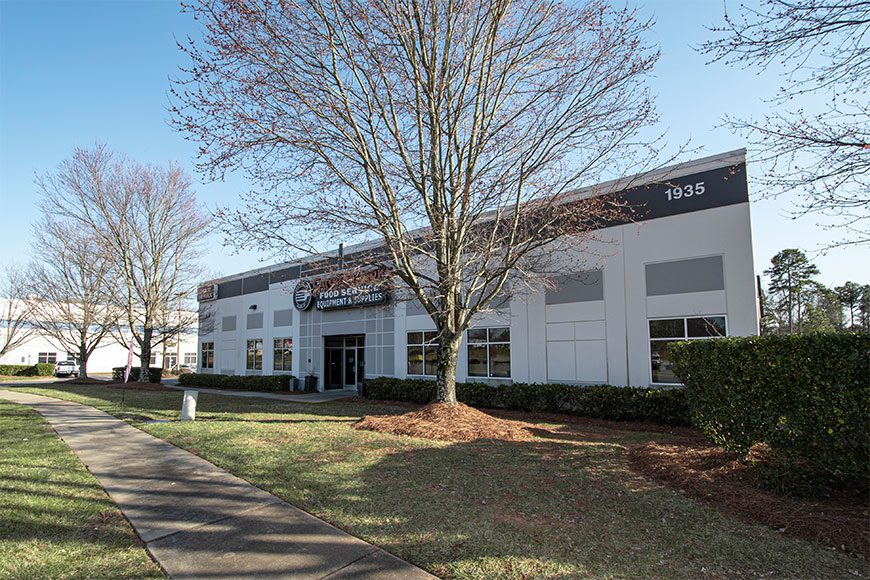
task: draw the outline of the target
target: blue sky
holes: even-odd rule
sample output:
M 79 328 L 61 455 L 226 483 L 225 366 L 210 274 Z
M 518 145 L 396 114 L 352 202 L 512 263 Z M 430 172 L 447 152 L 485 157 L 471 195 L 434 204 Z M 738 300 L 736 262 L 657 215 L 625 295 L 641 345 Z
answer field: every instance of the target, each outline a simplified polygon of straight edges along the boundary
M 0 263 L 28 261 L 33 223 L 37 216 L 34 174 L 50 171 L 77 146 L 86 146 L 98 141 L 139 160 L 163 163 L 173 159 L 193 171 L 195 145 L 184 140 L 169 124 L 167 89 L 185 59 L 175 46 L 175 39 L 197 34 L 197 23 L 175 1 L 51 2 L 0 0 L 0 211 L 4 226 L 0 234 Z M 706 58 L 692 49 L 710 36 L 706 28 L 722 20 L 721 0 L 649 0 L 640 4 L 642 12 L 657 19 L 650 40 L 660 45 L 663 54 L 650 85 L 656 97 L 662 124 L 656 130 L 665 130 L 673 146 L 690 139 L 697 157 L 748 146 L 745 139 L 720 126 L 725 112 L 743 117 L 762 114 L 779 81 L 773 70 L 761 75 L 717 64 L 707 65 Z M 809 252 L 821 269 L 821 281 L 836 286 L 847 280 L 870 283 L 870 248 L 848 248 L 817 256 L 814 252 L 832 237 L 810 217 L 795 221 L 786 217 L 792 204 L 786 195 L 774 200 L 760 199 L 752 175 L 760 175 L 762 168 L 752 165 L 753 149 L 749 153 L 756 271 L 761 273 L 777 250 L 796 246 Z M 261 266 L 258 255 L 248 252 L 233 254 L 217 236 L 210 241 L 208 260 L 215 274 L 226 274 Z M 224 182 L 196 184 L 199 200 L 209 208 L 237 204 L 238 194 L 250 187 L 238 176 Z

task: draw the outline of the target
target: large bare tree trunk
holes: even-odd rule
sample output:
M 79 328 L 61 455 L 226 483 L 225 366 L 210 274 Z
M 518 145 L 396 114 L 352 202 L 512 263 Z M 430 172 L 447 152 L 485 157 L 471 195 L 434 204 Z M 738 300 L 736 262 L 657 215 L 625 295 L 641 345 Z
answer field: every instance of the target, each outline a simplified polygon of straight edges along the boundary
M 90 353 L 85 342 L 82 342 L 79 347 L 79 354 L 80 360 L 78 378 L 88 378 L 87 367 L 88 361 Z
M 455 335 L 445 336 L 441 341 L 438 350 L 438 365 L 436 379 L 436 402 L 453 404 L 457 403 L 456 392 L 456 371 L 460 345 L 461 345 L 461 335 Z
M 143 330 L 143 339 L 140 351 L 140 367 L 139 382 L 150 382 L 149 371 L 152 346 L 151 345 L 153 330 L 150 326 L 146 326 Z

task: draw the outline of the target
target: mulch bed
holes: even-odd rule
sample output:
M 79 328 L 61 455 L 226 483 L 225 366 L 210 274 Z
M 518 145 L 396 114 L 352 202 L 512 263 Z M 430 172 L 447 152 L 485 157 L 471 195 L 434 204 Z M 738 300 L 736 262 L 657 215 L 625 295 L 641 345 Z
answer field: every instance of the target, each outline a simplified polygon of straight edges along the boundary
M 511 441 L 527 441 L 533 439 L 532 425 L 523 422 L 495 417 L 463 404 L 432 403 L 418 410 L 398 415 L 376 416 L 366 416 L 353 425 L 355 429 L 367 430 L 429 439 L 451 441 L 471 441 L 481 439 L 495 439 Z
M 63 381 L 64 384 L 87 385 L 105 385 L 106 381 L 89 377 L 79 377 Z
M 628 456 L 631 467 L 638 472 L 682 491 L 688 496 L 712 505 L 718 510 L 747 522 L 765 525 L 787 535 L 816 542 L 865 559 L 870 557 L 870 507 L 866 493 L 823 499 L 796 498 L 767 491 L 762 488 L 757 469 L 719 448 L 695 440 L 677 444 L 651 443 L 630 448 Z M 764 459 L 764 449 L 753 450 L 754 459 Z
M 100 383 L 105 387 L 113 389 L 120 389 L 144 391 L 179 392 L 178 390 L 156 383 L 144 383 L 134 382 L 126 383 L 119 382 L 115 383 Z
M 622 431 L 665 433 L 700 441 L 705 440 L 700 431 L 693 427 L 670 426 L 657 423 L 642 421 L 624 421 L 593 418 L 569 414 L 549 412 L 533 412 L 486 408 L 481 410 L 490 415 L 500 418 L 522 422 L 533 421 L 571 425 L 601 427 L 608 429 Z M 384 405 L 410 409 L 421 409 L 423 405 L 407 402 L 371 399 L 355 396 L 338 400 L 349 402 Z

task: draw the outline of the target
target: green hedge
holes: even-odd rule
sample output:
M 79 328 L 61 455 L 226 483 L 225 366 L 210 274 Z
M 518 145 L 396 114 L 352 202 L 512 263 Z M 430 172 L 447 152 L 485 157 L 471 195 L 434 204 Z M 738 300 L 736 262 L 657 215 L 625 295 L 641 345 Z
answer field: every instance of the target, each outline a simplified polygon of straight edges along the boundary
M 9 376 L 53 376 L 55 365 L 50 363 L 38 363 L 33 365 L 20 365 L 8 364 L 0 365 L 0 375 Z
M 161 383 L 163 368 L 149 367 L 149 383 Z M 112 375 L 113 381 L 122 382 L 124 379 L 124 373 L 126 369 L 126 366 L 122 367 L 114 367 L 112 370 Z M 140 371 L 140 367 L 132 367 L 128 381 L 129 382 L 134 382 L 138 381 Z
M 870 334 L 818 334 L 737 338 L 685 342 L 674 345 L 671 351 L 674 370 L 684 383 L 694 422 L 712 441 L 728 450 L 745 455 L 753 444 L 765 442 L 775 451 L 783 476 L 805 479 L 808 472 L 827 482 L 838 481 L 867 482 L 870 448 Z
M 558 384 L 539 384 L 517 383 L 495 386 L 482 383 L 457 383 L 457 399 L 461 402 L 476 407 L 530 411 L 566 413 L 596 418 L 633 421 L 647 421 L 677 426 L 690 424 L 688 407 L 682 389 L 629 388 L 605 385 L 581 386 Z M 372 399 L 400 401 L 425 404 L 435 399 L 435 384 L 432 380 L 404 379 L 381 377 L 366 382 L 365 396 Z
M 251 391 L 286 391 L 290 389 L 292 376 L 287 375 L 255 376 L 190 373 L 179 375 L 179 384 L 185 386 Z

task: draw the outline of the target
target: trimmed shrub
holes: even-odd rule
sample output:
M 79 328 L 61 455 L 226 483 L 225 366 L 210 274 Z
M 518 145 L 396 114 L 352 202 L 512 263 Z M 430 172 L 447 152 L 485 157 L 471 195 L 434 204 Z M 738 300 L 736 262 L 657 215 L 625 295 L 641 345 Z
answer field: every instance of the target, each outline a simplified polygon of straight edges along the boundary
M 161 383 L 163 368 L 149 367 L 149 383 Z M 124 373 L 126 369 L 126 366 L 122 367 L 113 367 L 112 372 L 112 377 L 113 381 L 120 382 L 124 381 Z M 129 382 L 133 382 L 138 381 L 140 371 L 140 367 L 131 367 Z
M 265 392 L 286 391 L 290 389 L 292 375 L 254 376 L 190 373 L 179 375 L 179 384 L 185 386 L 250 391 L 261 391 Z
M 51 376 L 54 374 L 55 364 L 49 363 L 38 363 L 35 365 L 36 369 L 36 375 L 41 376 Z
M 0 365 L 0 375 L 9 376 L 53 376 L 55 365 L 50 363 L 38 363 L 34 365 L 20 365 L 8 364 Z
M 485 383 L 457 383 L 457 400 L 474 407 L 516 410 L 534 412 L 559 412 L 596 418 L 633 421 L 647 421 L 678 426 L 689 424 L 689 414 L 683 390 L 679 388 L 649 388 L 617 387 L 608 385 L 582 386 L 559 384 L 539 384 L 517 383 L 493 386 Z M 435 397 L 435 382 L 430 380 L 379 377 L 366 382 L 365 396 L 371 399 L 401 401 L 422 404 L 430 403 Z
M 770 480 L 771 487 L 782 487 L 783 479 L 806 480 L 806 474 L 831 482 L 866 482 L 870 448 L 870 334 L 816 333 L 804 335 L 731 338 L 703 341 L 688 341 L 674 345 L 671 352 L 674 370 L 686 386 L 686 394 L 694 422 L 713 443 L 744 456 L 752 445 L 763 442 L 769 445 L 781 463 Z M 794 470 L 804 472 L 800 478 Z

